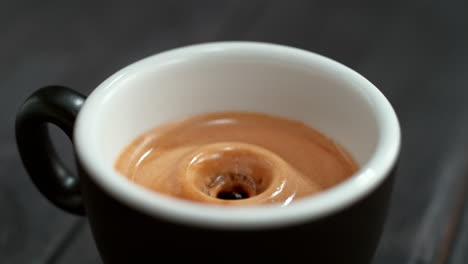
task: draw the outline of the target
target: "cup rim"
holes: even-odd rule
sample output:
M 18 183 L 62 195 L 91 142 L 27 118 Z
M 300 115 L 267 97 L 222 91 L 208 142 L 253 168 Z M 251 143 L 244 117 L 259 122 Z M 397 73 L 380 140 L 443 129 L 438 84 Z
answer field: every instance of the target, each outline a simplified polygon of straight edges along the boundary
M 375 190 L 388 177 L 396 162 L 400 151 L 401 135 L 399 123 L 395 112 L 388 100 L 372 83 L 355 71 L 342 64 L 324 56 L 308 51 L 292 47 L 269 43 L 242 41 L 228 41 L 197 44 L 174 49 L 150 56 L 127 66 L 112 75 L 97 87 L 88 97 L 78 115 L 76 120 L 73 140 L 78 160 L 91 179 L 110 195 L 124 204 L 137 209 L 149 215 L 185 224 L 211 228 L 236 229 L 250 229 L 276 227 L 313 220 L 329 215 L 353 204 Z M 251 207 L 226 207 L 207 204 L 201 204 L 162 195 L 133 183 L 109 166 L 104 166 L 105 162 L 94 154 L 98 152 L 89 135 L 88 124 L 97 118 L 94 112 L 112 89 L 113 84 L 121 78 L 129 75 L 151 65 L 158 64 L 177 57 L 221 50 L 243 50 L 268 52 L 273 55 L 278 54 L 288 55 L 295 59 L 302 61 L 315 61 L 320 63 L 322 67 L 333 69 L 336 73 L 346 77 L 349 81 L 360 86 L 371 101 L 377 120 L 380 135 L 376 150 L 369 161 L 361 166 L 360 170 L 352 177 L 346 181 L 313 196 L 299 199 L 285 207 L 270 205 Z

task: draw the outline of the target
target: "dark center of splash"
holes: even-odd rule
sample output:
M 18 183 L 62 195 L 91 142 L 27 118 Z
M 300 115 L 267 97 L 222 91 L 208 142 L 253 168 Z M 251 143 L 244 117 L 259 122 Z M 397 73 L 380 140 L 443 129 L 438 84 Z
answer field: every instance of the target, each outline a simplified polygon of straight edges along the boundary
M 214 179 L 208 186 L 210 195 L 219 199 L 230 200 L 246 199 L 255 196 L 257 193 L 257 187 L 254 179 L 250 176 L 245 175 L 236 173 L 227 173 L 225 174 L 218 174 Z
M 245 199 L 250 197 L 249 193 L 241 186 L 234 186 L 232 189 L 228 190 L 222 190 L 217 194 L 217 198 L 226 200 L 230 200 Z

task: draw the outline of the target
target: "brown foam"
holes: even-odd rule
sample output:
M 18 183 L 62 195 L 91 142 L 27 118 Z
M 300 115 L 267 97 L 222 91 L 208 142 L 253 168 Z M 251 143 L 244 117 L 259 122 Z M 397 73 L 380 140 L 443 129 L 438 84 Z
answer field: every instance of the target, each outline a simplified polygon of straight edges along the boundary
M 246 205 L 270 203 L 281 203 L 285 206 L 295 199 L 316 193 L 340 183 L 357 171 L 358 166 L 349 153 L 329 138 L 302 123 L 264 114 L 246 112 L 206 113 L 205 114 L 170 123 L 154 129 L 135 139 L 120 155 L 115 165 L 117 170 L 135 182 L 160 193 L 194 201 L 221 204 Z

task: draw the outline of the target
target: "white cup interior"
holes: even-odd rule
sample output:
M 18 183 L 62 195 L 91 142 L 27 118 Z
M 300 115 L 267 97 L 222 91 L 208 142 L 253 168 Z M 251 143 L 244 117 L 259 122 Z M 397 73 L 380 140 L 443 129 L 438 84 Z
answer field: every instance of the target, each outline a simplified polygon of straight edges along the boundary
M 383 95 L 371 83 L 354 71 L 336 62 L 316 54 L 293 48 L 270 44 L 246 42 L 223 42 L 190 46 L 174 50 L 150 57 L 135 63 L 116 73 L 98 87 L 88 98 L 76 121 L 75 144 L 79 158 L 93 179 L 116 198 L 151 214 L 193 224 L 228 227 L 247 227 L 277 225 L 319 217 L 344 207 L 361 198 L 382 182 L 395 162 L 400 142 L 400 131 L 394 111 Z M 160 124 L 200 113 L 231 110 L 263 112 L 302 121 L 319 130 L 346 148 L 363 168 L 349 180 L 318 195 L 298 201 L 285 208 L 270 206 L 254 208 L 226 208 L 197 204 L 156 194 L 132 183 L 113 169 L 116 158 L 125 146 L 142 133 Z

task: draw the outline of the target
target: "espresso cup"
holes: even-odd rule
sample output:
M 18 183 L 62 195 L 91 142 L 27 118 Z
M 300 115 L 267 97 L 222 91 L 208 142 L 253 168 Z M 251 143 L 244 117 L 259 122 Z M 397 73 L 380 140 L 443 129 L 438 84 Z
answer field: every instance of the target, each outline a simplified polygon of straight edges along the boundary
M 251 42 L 219 42 L 184 47 L 154 55 L 129 65 L 111 76 L 96 88 L 87 98 L 65 87 L 51 86 L 41 88 L 28 98 L 18 112 L 16 126 L 17 145 L 26 170 L 41 193 L 53 203 L 66 211 L 87 216 L 96 245 L 104 263 L 140 263 L 163 261 L 168 257 L 178 260 L 213 262 L 250 262 L 269 259 L 291 263 L 307 262 L 322 263 L 369 263 L 376 249 L 385 219 L 400 147 L 400 128 L 395 112 L 383 94 L 370 82 L 353 70 L 333 60 L 311 52 L 281 45 Z M 218 111 L 255 111 L 301 121 L 317 129 L 347 149 L 360 165 L 360 169 L 349 179 L 318 194 L 297 200 L 285 207 L 274 204 L 248 207 L 225 207 L 182 200 L 157 193 L 136 184 L 113 169 L 116 159 L 125 146 L 142 133 L 167 122 L 197 114 Z M 78 166 L 78 174 L 73 173 L 63 165 L 52 146 L 47 130 L 48 122 L 57 125 L 72 139 Z

